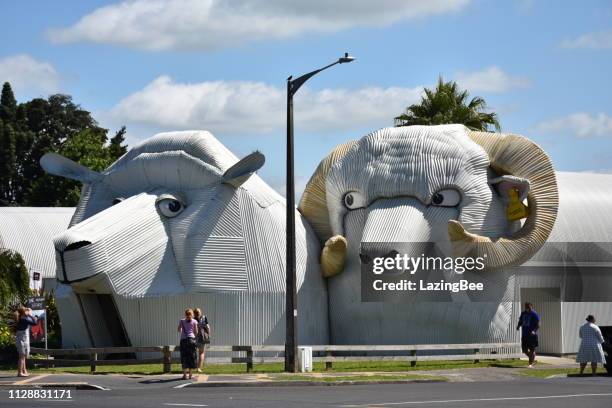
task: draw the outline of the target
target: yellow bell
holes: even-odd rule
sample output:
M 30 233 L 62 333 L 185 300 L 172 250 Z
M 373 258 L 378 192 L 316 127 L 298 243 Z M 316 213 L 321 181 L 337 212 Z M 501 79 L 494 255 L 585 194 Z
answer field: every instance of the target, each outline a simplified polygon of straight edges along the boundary
M 506 210 L 506 216 L 509 221 L 516 221 L 527 217 L 529 213 L 529 209 L 523 204 L 519 198 L 519 191 L 516 189 L 510 189 L 508 192 L 509 199 L 509 203 Z

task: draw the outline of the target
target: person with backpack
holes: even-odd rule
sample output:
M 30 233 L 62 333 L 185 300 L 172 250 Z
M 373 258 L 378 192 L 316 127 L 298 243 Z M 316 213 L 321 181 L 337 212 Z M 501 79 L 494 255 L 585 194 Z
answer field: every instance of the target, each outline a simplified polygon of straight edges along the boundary
M 206 315 L 203 314 L 200 308 L 194 308 L 194 317 L 198 324 L 198 333 L 196 339 L 198 350 L 198 357 L 197 372 L 201 372 L 202 367 L 204 362 L 206 345 L 210 343 L 210 325 Z
M 15 336 L 16 346 L 18 353 L 18 377 L 28 377 L 26 358 L 28 358 L 30 351 L 30 339 L 29 332 L 30 326 L 33 326 L 37 324 L 37 318 L 32 315 L 32 309 L 21 306 L 15 313 Z
M 195 369 L 197 365 L 196 344 L 196 337 L 198 330 L 198 323 L 193 317 L 193 310 L 189 308 L 184 311 L 185 318 L 179 320 L 178 331 L 180 334 L 180 347 L 181 363 L 183 371 L 183 375 L 182 379 L 186 379 L 188 374 L 190 380 L 192 377 L 192 369 Z

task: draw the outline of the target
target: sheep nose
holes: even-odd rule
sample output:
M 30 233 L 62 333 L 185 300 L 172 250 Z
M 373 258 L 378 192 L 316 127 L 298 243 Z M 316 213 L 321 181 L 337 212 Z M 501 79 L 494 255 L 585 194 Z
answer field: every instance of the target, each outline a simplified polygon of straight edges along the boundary
M 92 244 L 91 243 L 90 241 L 82 240 L 84 241 L 79 241 L 71 243 L 64 248 L 63 252 L 68 252 L 66 251 L 74 250 L 85 247 Z

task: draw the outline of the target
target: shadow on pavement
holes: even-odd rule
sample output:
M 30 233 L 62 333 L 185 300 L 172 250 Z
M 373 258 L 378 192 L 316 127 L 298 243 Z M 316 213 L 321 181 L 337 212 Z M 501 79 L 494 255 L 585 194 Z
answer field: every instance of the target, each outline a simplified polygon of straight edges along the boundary
M 587 373 L 581 374 L 574 373 L 570 374 L 567 374 L 567 377 L 593 377 L 593 375 L 591 373 Z M 609 374 L 604 372 L 599 372 L 594 376 L 598 377 L 612 377 L 612 375 Z

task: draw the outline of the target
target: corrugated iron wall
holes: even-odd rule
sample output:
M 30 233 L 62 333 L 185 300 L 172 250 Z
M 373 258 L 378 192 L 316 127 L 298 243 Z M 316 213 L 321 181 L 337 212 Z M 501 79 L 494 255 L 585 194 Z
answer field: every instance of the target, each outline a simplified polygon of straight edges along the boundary
M 612 326 L 612 302 L 561 302 L 561 315 L 562 317 L 561 324 L 564 329 L 563 334 L 563 339 L 561 353 L 566 354 L 576 354 L 580 345 L 580 339 L 578 336 L 579 327 L 585 323 L 585 319 L 587 315 L 591 314 L 595 316 L 597 325 L 602 326 Z
M 49 208 L 25 207 L 0 207 L 0 248 L 5 248 L 19 252 L 25 260 L 27 267 L 31 270 L 36 270 L 42 273 L 42 277 L 47 279 L 55 277 L 56 264 L 55 259 L 55 252 L 52 239 L 56 235 L 66 230 L 75 209 L 66 207 Z
M 213 335 L 212 344 L 250 345 L 255 344 L 284 344 L 285 323 L 284 312 L 285 297 L 283 293 L 250 293 L 242 291 L 233 292 L 190 294 L 169 297 L 130 299 L 115 297 L 116 304 L 125 324 L 128 335 L 133 345 L 156 345 L 179 344 L 179 336 L 177 332 L 178 321 L 184 316 L 183 312 L 186 307 L 199 307 L 209 319 L 212 327 Z M 300 344 L 327 344 L 327 324 L 321 318 L 326 310 L 326 297 L 324 293 L 306 293 L 301 291 L 298 296 L 306 301 L 300 301 L 298 335 Z
M 560 287 L 555 287 L 549 288 L 544 287 L 540 288 L 521 288 L 521 303 L 528 302 L 533 303 L 535 310 L 541 318 L 539 334 L 539 346 L 538 351 L 544 353 L 560 354 L 562 349 L 563 330 L 563 326 L 561 322 L 561 305 L 558 300 L 560 295 Z

